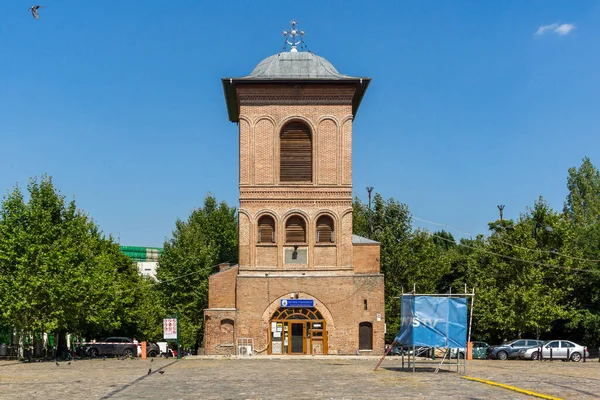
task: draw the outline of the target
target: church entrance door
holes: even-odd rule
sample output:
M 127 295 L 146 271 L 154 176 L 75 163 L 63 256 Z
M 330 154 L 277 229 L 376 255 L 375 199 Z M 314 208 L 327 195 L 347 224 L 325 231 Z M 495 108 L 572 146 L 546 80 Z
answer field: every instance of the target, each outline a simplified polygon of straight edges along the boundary
M 280 307 L 273 315 L 270 321 L 269 341 L 268 354 L 288 354 L 292 355 L 305 354 L 327 354 L 327 338 L 326 323 L 319 311 L 314 308 L 294 308 Z

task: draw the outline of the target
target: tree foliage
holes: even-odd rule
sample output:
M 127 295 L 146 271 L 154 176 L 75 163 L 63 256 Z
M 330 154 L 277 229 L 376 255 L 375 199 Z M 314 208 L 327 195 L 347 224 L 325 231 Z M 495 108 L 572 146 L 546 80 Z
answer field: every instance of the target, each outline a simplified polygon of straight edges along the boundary
M 165 311 L 170 314 L 180 313 L 181 344 L 186 347 L 199 347 L 203 339 L 203 311 L 208 305 L 208 276 L 218 270 L 217 264 L 225 262 L 236 263 L 238 249 L 237 244 L 238 238 L 236 209 L 223 202 L 219 203 L 210 193 L 204 200 L 203 207 L 194 210 L 186 221 L 177 220 L 172 239 L 165 242 L 157 271 L 157 277 L 163 298 Z
M 479 235 L 475 238 L 460 238 L 457 243 L 449 232 L 441 231 L 430 233 L 412 227 L 409 207 L 393 199 L 385 201 L 377 193 L 371 210 L 357 198 L 354 202 L 354 233 L 367 237 L 370 217 L 373 226 L 373 239 L 381 242 L 381 271 L 385 276 L 387 338 L 389 342 L 399 330 L 399 295 L 416 287 L 417 292 L 455 293 L 464 290 L 464 286 L 475 289 L 475 303 L 473 311 L 473 338 L 495 342 L 516 337 L 569 338 L 593 347 L 600 345 L 600 261 L 600 232 L 600 174 L 588 158 L 584 158 L 580 167 L 569 168 L 567 183 L 568 192 L 563 212 L 555 212 L 541 196 L 515 220 L 498 220 L 489 223 L 489 236 Z
M 43 176 L 39 179 L 33 177 L 27 186 L 28 201 L 18 185 L 5 196 L 0 207 L 0 317 L 3 324 L 20 330 L 54 332 L 67 332 L 79 334 L 118 329 L 127 321 L 127 309 L 132 306 L 133 296 L 126 290 L 136 283 L 137 270 L 134 264 L 119 251 L 119 247 L 109 238 L 104 237 L 94 221 L 86 214 L 77 208 L 74 200 L 67 202 L 54 186 L 51 177 Z

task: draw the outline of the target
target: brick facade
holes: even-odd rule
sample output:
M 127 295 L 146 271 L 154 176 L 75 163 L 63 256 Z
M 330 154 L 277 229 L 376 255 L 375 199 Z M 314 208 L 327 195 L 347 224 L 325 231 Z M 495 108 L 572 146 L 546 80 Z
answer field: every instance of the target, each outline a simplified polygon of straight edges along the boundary
M 229 354 L 236 349 L 227 344 L 229 321 L 233 321 L 233 339 L 250 338 L 254 340 L 254 353 L 269 353 L 273 313 L 279 309 L 282 299 L 296 298 L 313 300 L 315 309 L 322 315 L 326 325 L 327 347 L 324 351 L 329 354 L 355 354 L 359 347 L 359 323 L 367 323 L 372 330 L 372 353 L 383 353 L 385 324 L 384 305 L 384 282 L 379 270 L 379 244 L 352 244 L 352 140 L 353 102 L 357 85 L 353 82 L 333 84 L 324 80 L 300 83 L 295 81 L 272 83 L 256 82 L 235 84 L 239 121 L 240 196 L 239 219 L 239 265 L 219 272 L 209 278 L 209 307 L 205 312 L 205 354 Z M 290 121 L 303 123 L 309 129 L 312 149 L 312 182 L 280 182 L 280 133 Z M 286 244 L 286 221 L 293 216 L 302 218 L 306 228 L 306 242 L 299 244 Z M 316 222 L 324 214 L 333 220 L 333 242 L 317 243 Z M 275 224 L 274 243 L 259 243 L 258 220 L 265 215 L 271 216 Z

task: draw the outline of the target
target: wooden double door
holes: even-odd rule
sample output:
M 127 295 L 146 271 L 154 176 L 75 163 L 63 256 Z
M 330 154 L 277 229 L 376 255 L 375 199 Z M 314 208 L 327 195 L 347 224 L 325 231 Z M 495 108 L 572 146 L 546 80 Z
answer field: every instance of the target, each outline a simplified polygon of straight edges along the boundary
M 312 354 L 327 354 L 327 333 L 325 320 L 321 318 L 317 319 L 318 315 L 312 309 L 310 313 L 303 309 L 297 309 L 291 311 L 276 313 L 270 323 L 268 354 L 287 354 L 291 355 Z M 285 319 L 276 317 L 286 317 Z

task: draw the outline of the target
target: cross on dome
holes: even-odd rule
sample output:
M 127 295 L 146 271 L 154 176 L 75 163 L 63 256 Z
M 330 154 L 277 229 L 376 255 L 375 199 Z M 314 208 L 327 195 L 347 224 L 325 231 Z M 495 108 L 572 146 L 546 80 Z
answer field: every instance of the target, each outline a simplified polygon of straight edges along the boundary
M 297 23 L 294 19 L 290 23 L 291 26 L 289 31 L 287 30 L 283 30 L 282 33 L 285 38 L 284 45 L 284 51 L 289 44 L 290 48 L 290 52 L 298 52 L 297 47 L 299 44 L 302 50 L 305 46 L 303 39 L 305 32 L 297 27 Z

